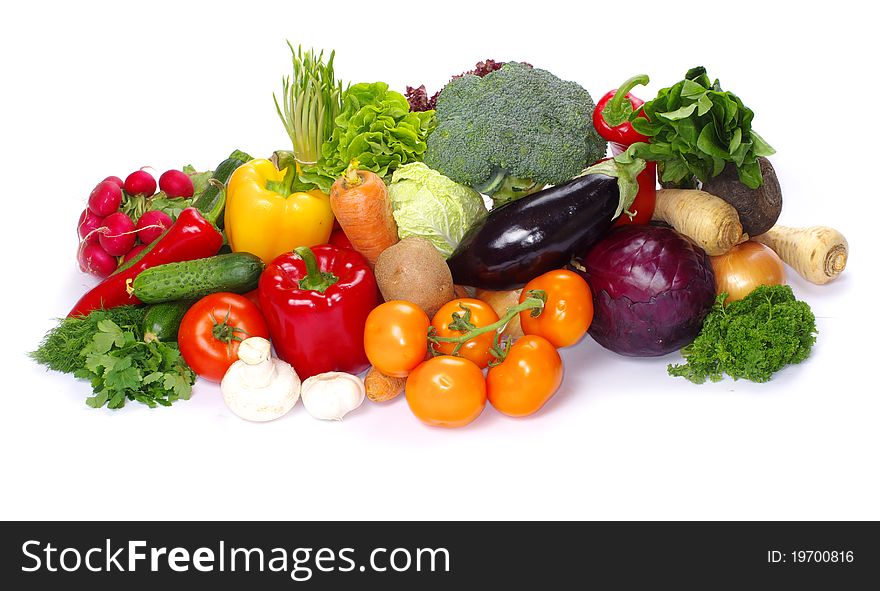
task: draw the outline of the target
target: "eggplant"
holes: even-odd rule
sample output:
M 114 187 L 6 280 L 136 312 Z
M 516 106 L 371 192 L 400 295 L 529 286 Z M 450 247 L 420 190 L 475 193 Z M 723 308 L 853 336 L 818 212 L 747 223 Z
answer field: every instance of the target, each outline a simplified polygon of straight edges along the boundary
M 580 254 L 599 239 L 613 225 L 612 217 L 617 209 L 620 198 L 617 178 L 602 174 L 587 174 L 495 208 L 469 229 L 447 261 L 455 284 L 491 290 L 506 290 L 522 287 L 530 280 L 548 271 L 563 267 L 574 254 Z

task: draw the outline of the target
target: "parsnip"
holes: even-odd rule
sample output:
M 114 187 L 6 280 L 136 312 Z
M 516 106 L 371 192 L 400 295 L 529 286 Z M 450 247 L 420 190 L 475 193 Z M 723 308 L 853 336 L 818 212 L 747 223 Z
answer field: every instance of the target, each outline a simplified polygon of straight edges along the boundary
M 737 244 L 749 239 L 744 233 L 736 209 L 722 199 L 700 190 L 678 189 L 662 189 L 657 192 L 656 205 L 652 219 L 662 221 L 670 225 L 677 231 L 692 239 L 711 256 L 724 254 Z
M 774 250 L 781 259 L 807 280 L 816 284 L 825 284 L 836 278 L 845 268 L 848 256 L 848 243 L 843 234 L 832 228 L 824 226 L 815 226 L 803 228 L 795 228 L 777 225 L 765 233 L 753 238 Z

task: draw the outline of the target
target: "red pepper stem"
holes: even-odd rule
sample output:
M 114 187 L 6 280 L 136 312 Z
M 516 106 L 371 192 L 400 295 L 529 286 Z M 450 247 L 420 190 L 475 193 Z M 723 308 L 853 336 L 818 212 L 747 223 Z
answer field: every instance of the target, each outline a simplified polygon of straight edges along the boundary
M 527 295 L 526 299 L 521 303 L 508 309 L 504 316 L 496 322 L 485 326 L 476 328 L 459 336 L 453 337 L 441 337 L 432 334 L 428 336 L 429 341 L 437 343 L 443 342 L 456 344 L 451 355 L 456 355 L 465 343 L 483 334 L 503 329 L 516 315 L 523 311 L 530 310 L 533 316 L 538 316 L 542 312 L 546 302 L 547 296 L 546 292 L 539 290 L 530 290 Z
M 641 85 L 647 85 L 650 81 L 649 76 L 644 74 L 641 75 L 633 76 L 623 83 L 617 90 L 609 103 L 610 108 L 618 108 L 621 102 L 625 100 L 625 96 L 635 87 Z
M 317 261 L 312 249 L 306 246 L 302 246 L 294 249 L 294 253 L 302 259 L 306 265 L 307 275 L 298 281 L 300 290 L 316 291 L 323 294 L 327 289 L 338 281 L 340 277 L 328 272 L 323 272 L 318 269 Z
M 649 76 L 645 74 L 641 74 L 630 78 L 620 86 L 602 111 L 602 116 L 610 127 L 616 127 L 625 122 L 633 111 L 633 106 L 625 96 L 635 87 L 641 85 L 647 85 L 650 81 Z M 623 105 L 624 100 L 630 104 L 628 109 Z

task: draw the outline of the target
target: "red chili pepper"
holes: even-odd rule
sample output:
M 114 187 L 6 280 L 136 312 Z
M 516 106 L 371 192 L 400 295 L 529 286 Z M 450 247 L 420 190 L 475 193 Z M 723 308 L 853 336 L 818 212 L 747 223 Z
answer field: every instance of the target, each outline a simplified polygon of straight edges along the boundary
M 301 379 L 329 371 L 339 371 L 356 374 L 366 370 L 370 365 L 364 350 L 364 329 L 367 316 L 381 301 L 375 278 L 365 258 L 357 251 L 327 244 L 313 247 L 298 247 L 293 252 L 280 255 L 269 264 L 261 276 L 258 289 L 262 311 L 267 322 L 274 347 L 279 357 L 292 365 Z
M 622 147 L 621 151 L 631 144 L 639 142 L 648 142 L 649 138 L 634 130 L 629 120 L 630 115 L 643 105 L 644 101 L 631 95 L 629 91 L 636 86 L 648 84 L 650 78 L 646 75 L 639 75 L 629 79 L 618 89 L 609 91 L 599 100 L 593 114 L 593 120 L 594 126 L 600 136 L 613 144 L 617 144 Z M 638 116 L 645 117 L 644 113 L 640 112 Z
M 196 209 L 191 207 L 183 210 L 169 229 L 141 253 L 80 298 L 67 317 L 84 316 L 97 309 L 114 307 L 122 305 L 142 303 L 135 296 L 128 293 L 127 288 L 129 283 L 143 270 L 163 264 L 209 257 L 217 254 L 223 243 L 222 234 Z

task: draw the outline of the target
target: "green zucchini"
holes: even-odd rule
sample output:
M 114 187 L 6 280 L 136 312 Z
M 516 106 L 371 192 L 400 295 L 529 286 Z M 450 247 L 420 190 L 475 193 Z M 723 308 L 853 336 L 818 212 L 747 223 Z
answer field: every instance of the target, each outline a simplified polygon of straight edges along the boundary
M 201 212 L 206 219 L 222 229 L 226 195 L 225 186 L 235 169 L 252 159 L 249 155 L 237 149 L 226 159 L 218 165 L 204 190 L 193 200 L 193 206 Z
M 239 252 L 182 262 L 169 263 L 147 269 L 138 274 L 128 291 L 144 303 L 157 303 L 200 298 L 212 293 L 221 292 L 245 293 L 256 288 L 264 266 L 260 258 L 250 253 Z
M 144 340 L 148 342 L 156 340 L 163 342 L 177 341 L 178 330 L 183 317 L 195 302 L 195 300 L 183 300 L 154 304 L 147 307 L 142 326 L 143 330 Z

